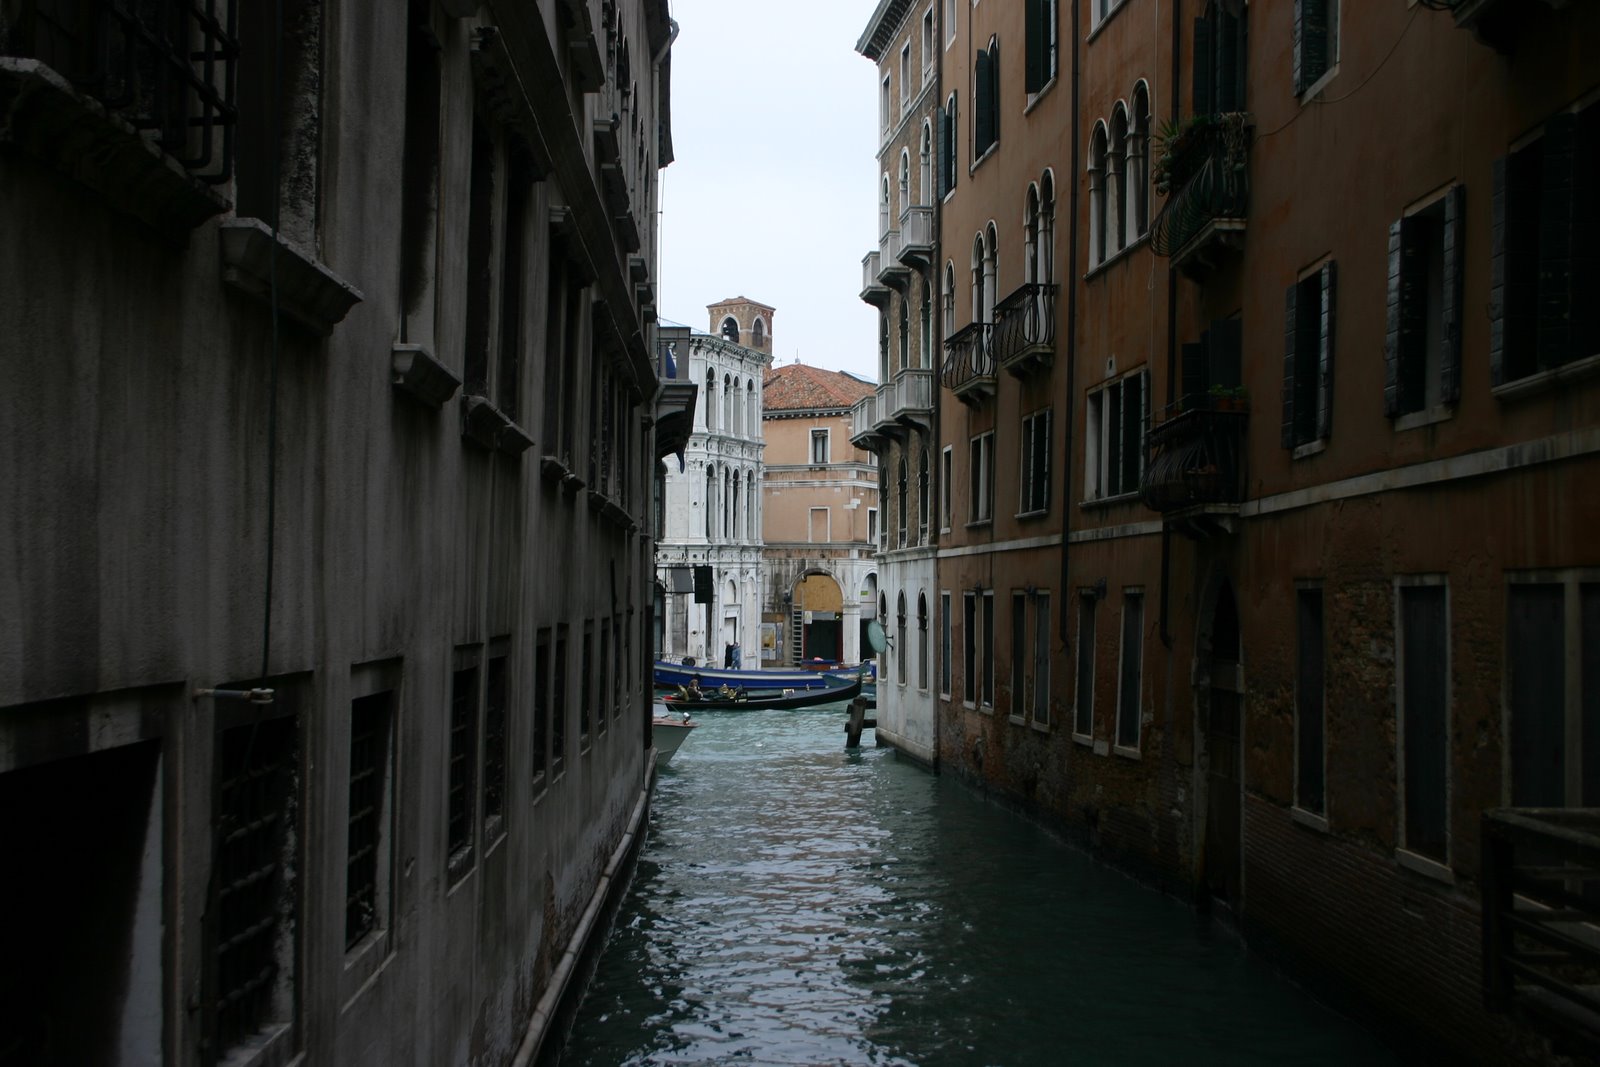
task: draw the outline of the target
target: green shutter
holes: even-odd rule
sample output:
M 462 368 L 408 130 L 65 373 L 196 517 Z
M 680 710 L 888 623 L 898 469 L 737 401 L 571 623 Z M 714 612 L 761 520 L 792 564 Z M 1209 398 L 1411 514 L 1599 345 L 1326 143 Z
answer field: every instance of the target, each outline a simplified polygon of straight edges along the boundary
M 999 44 L 997 40 L 989 49 L 989 67 L 990 89 L 988 102 L 990 114 L 990 144 L 996 143 L 1000 138 L 1000 121 L 1001 117 L 1000 98 L 1000 82 L 1001 72 Z
M 1387 284 L 1387 313 L 1384 358 L 1384 415 L 1392 419 L 1403 413 L 1400 366 L 1402 358 L 1401 343 L 1401 303 L 1402 299 L 1401 270 L 1403 238 L 1403 220 L 1396 220 L 1389 228 Z
M 1464 186 L 1457 184 L 1448 191 L 1444 203 L 1444 219 L 1442 237 L 1442 288 L 1441 311 L 1442 331 L 1440 360 L 1441 372 L 1441 402 L 1454 404 L 1460 396 L 1460 369 L 1462 345 L 1463 277 L 1463 250 L 1465 225 Z
M 1330 439 L 1334 394 L 1336 295 L 1336 263 L 1331 260 L 1322 267 L 1320 274 L 1320 312 L 1318 358 L 1320 388 L 1317 403 L 1317 438 Z
M 1504 382 L 1507 315 L 1507 287 L 1508 255 L 1507 227 L 1508 157 L 1500 157 L 1493 161 L 1491 168 L 1491 224 L 1490 285 L 1488 309 L 1489 319 L 1489 362 L 1491 386 L 1498 386 Z
M 935 162 L 937 191 L 937 197 L 941 202 L 949 190 L 949 153 L 948 149 L 949 125 L 945 107 L 941 106 L 935 110 L 936 128 L 935 149 L 938 157 Z
M 1214 113 L 1215 105 L 1213 94 L 1213 61 L 1214 57 L 1213 24 L 1208 18 L 1201 17 L 1194 19 L 1191 108 L 1195 115 L 1208 115 Z
M 974 143 L 974 158 L 981 156 L 993 141 L 991 66 L 989 52 L 981 49 L 975 56 Z
M 1577 156 L 1577 117 L 1570 112 L 1554 116 L 1546 125 L 1543 141 L 1543 165 L 1540 185 L 1538 221 L 1537 362 L 1540 370 L 1565 364 L 1574 357 L 1572 332 L 1574 205 L 1577 195 L 1575 167 Z
M 1287 289 L 1285 299 L 1285 345 L 1282 402 L 1281 444 L 1283 448 L 1292 449 L 1296 446 L 1295 432 L 1296 356 L 1298 325 L 1298 311 L 1297 306 L 1298 284 L 1290 284 Z
M 1037 93 L 1046 82 L 1045 68 L 1046 64 L 1045 0 L 1025 0 L 1025 38 L 1026 52 L 1025 91 L 1030 94 Z

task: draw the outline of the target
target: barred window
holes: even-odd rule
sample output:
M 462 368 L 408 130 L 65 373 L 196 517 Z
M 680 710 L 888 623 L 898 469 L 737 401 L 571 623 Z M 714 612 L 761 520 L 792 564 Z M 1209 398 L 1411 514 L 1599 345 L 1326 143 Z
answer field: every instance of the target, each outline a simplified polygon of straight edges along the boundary
M 394 694 L 390 690 L 355 698 L 351 703 L 347 828 L 345 945 L 348 950 L 374 931 L 385 925 L 381 911 L 384 904 L 380 890 L 380 878 L 385 878 L 389 867 L 387 855 L 392 844 L 385 824 L 391 777 L 391 720 Z
M 459 879 L 471 866 L 476 787 L 478 666 L 468 653 L 466 665 L 460 666 L 453 672 L 452 681 L 449 734 L 447 815 L 447 847 L 449 872 L 452 881 Z

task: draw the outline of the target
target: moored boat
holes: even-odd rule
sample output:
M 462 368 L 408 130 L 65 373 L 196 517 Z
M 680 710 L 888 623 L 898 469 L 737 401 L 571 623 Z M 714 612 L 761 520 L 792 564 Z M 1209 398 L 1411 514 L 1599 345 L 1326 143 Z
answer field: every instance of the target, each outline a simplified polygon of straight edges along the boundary
M 800 689 L 727 695 L 717 691 L 705 691 L 698 697 L 676 694 L 666 694 L 665 700 L 668 707 L 677 710 L 687 709 L 702 710 L 787 710 L 835 702 L 849 701 L 860 693 L 862 685 L 861 679 L 857 677 L 844 684 L 835 683 L 825 688 Z
M 698 727 L 698 723 L 694 723 L 687 712 L 675 713 L 664 704 L 658 703 L 653 705 L 652 734 L 655 743 L 657 767 L 667 764 L 692 730 Z
M 657 660 L 654 664 L 654 685 L 659 688 L 687 687 L 697 681 L 702 689 L 713 690 L 725 685 L 732 689 L 743 688 L 748 691 L 790 689 L 819 689 L 838 684 L 842 675 L 831 676 L 817 671 L 798 669 L 788 670 L 732 669 L 707 666 L 678 664 Z

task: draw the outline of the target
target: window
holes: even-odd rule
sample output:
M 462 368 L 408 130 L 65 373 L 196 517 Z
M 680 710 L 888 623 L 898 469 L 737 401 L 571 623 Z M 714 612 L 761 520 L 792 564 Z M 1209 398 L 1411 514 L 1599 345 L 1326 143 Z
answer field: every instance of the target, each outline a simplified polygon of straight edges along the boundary
M 1590 190 L 1600 187 L 1600 104 L 1577 113 L 1565 112 L 1550 119 L 1537 139 L 1493 164 L 1492 226 L 1493 240 L 1490 292 L 1490 367 L 1492 384 L 1497 386 L 1554 369 L 1572 361 L 1600 354 L 1600 305 L 1591 297 L 1600 290 L 1600 263 L 1582 251 L 1600 245 L 1600 215 L 1583 207 Z
M 578 681 L 581 691 L 579 695 L 579 737 L 580 753 L 587 752 L 590 746 L 591 725 L 594 707 L 594 691 L 596 679 L 593 660 L 594 640 L 594 622 L 585 620 L 582 636 L 580 670 Z
M 1292 73 L 1295 93 L 1299 95 L 1312 88 L 1338 61 L 1339 0 L 1295 0 L 1293 31 Z
M 1443 197 L 1393 223 L 1389 230 L 1388 301 L 1389 314 L 1385 350 L 1385 414 L 1391 418 L 1455 403 L 1459 395 L 1461 263 L 1458 253 L 1464 220 L 1462 186 L 1453 186 Z
M 1047 170 L 1041 177 L 1040 184 L 1034 271 L 1032 280 L 1045 285 L 1054 283 L 1053 255 L 1054 249 L 1054 192 L 1053 173 Z M 1053 303 L 1047 308 L 1041 304 L 1040 311 L 1041 316 L 1054 313 Z
M 1128 589 L 1124 592 L 1116 732 L 1116 746 L 1122 750 L 1137 751 L 1140 742 L 1141 709 L 1143 614 L 1143 594 L 1141 590 Z
M 907 627 L 907 607 L 904 591 L 898 594 L 897 600 L 896 633 L 898 644 L 896 660 L 896 682 L 904 687 L 907 680 L 906 664 L 909 653 Z
M 1286 296 L 1286 322 L 1293 326 L 1286 331 L 1283 394 L 1282 447 L 1291 449 L 1330 437 L 1333 395 L 1334 351 L 1335 263 L 1330 260 L 1288 289 Z
M 974 142 L 973 155 L 975 164 L 998 140 L 1000 135 L 999 76 L 999 46 L 996 38 L 991 37 L 988 48 L 977 52 L 975 59 L 974 90 Z
M 988 522 L 992 517 L 993 472 L 994 456 L 993 444 L 994 436 L 992 431 L 973 438 L 969 443 L 970 452 L 969 483 L 969 524 Z
M 1091 0 L 1090 10 L 1091 22 L 1091 28 L 1095 27 L 1121 6 L 1124 0 Z
M 747 406 L 746 404 L 747 423 L 746 432 L 747 436 L 753 439 L 757 437 L 759 418 L 757 395 L 754 389 L 753 379 L 747 379 L 746 388 Z
M 890 378 L 889 365 L 889 323 L 887 313 L 880 309 L 878 316 L 879 320 L 879 341 L 878 346 L 879 382 L 888 382 Z
M 759 317 L 754 320 L 751 330 L 751 346 L 755 348 L 760 349 L 765 346 L 765 328 L 764 321 Z
M 1141 369 L 1089 394 L 1086 424 L 1086 500 L 1108 499 L 1138 492 L 1143 466 L 1143 447 L 1148 417 L 1148 371 Z
M 882 176 L 879 212 L 879 223 L 880 239 L 889 233 L 892 225 L 891 214 L 891 205 L 890 186 L 888 174 L 886 173 Z
M 928 450 L 924 447 L 919 452 L 917 487 L 918 498 L 917 502 L 918 512 L 918 544 L 927 544 L 929 539 L 930 483 L 929 461 Z
M 456 666 L 452 678 L 448 756 L 447 835 L 448 866 L 451 882 L 455 882 L 471 868 L 476 792 L 475 772 L 477 757 L 478 669 L 475 650 L 461 649 L 456 652 Z
M 935 70 L 936 44 L 934 26 L 934 14 L 931 6 L 924 14 L 921 23 L 921 49 L 922 79 L 925 84 L 932 79 Z
M 1400 848 L 1448 864 L 1449 650 L 1446 587 L 1440 577 L 1397 579 L 1397 709 L 1401 806 Z
M 940 592 L 940 626 L 939 689 L 941 697 L 948 698 L 951 692 L 952 656 L 952 638 L 951 595 L 947 592 Z
M 486 841 L 491 842 L 503 833 L 506 807 L 507 685 L 507 660 L 508 638 L 501 638 L 493 643 L 485 668 L 484 683 L 485 694 L 483 751 L 482 755 L 483 801 Z
M 934 186 L 933 173 L 933 139 L 932 124 L 924 119 L 919 150 L 919 180 L 917 200 L 918 204 L 930 204 Z
M 911 44 L 909 40 L 904 44 L 900 54 L 899 88 L 900 94 L 900 110 L 903 115 L 909 108 L 912 102 L 912 65 Z
M 1236 16 L 1227 10 L 1228 5 L 1214 1 L 1207 6 L 1206 14 L 1194 22 L 1194 57 L 1192 70 L 1191 101 L 1193 113 L 1201 116 L 1244 111 L 1246 107 L 1246 59 L 1247 25 L 1244 11 Z
M 992 590 L 986 590 L 983 594 L 982 611 L 983 615 L 982 624 L 983 637 L 982 654 L 982 691 L 981 698 L 982 706 L 993 709 L 995 701 L 994 636 L 995 597 Z
M 929 628 L 928 607 L 925 593 L 919 592 L 917 603 L 917 650 L 918 672 L 917 685 L 920 690 L 926 691 L 929 683 Z
M 1028 616 L 1025 591 L 1014 590 L 1012 594 L 1011 633 L 1012 645 L 1011 668 L 1010 718 L 1014 721 L 1021 721 L 1027 712 L 1026 696 L 1027 668 L 1031 652 L 1027 639 L 1027 622 Z
M 1058 70 L 1057 0 L 1025 0 L 1026 60 L 1026 91 L 1030 96 L 1037 93 L 1054 80 Z
M 826 507 L 809 508 L 808 521 L 808 539 L 810 543 L 826 543 L 831 540 L 830 519 L 830 509 Z
M 943 334 L 947 337 L 955 331 L 954 320 L 955 280 L 953 262 L 947 261 L 944 278 L 944 285 L 942 295 L 942 322 Z
M 705 423 L 707 432 L 713 432 L 717 429 L 716 410 L 717 388 L 714 368 L 707 368 L 704 394 L 706 418 Z
M 1324 703 L 1325 681 L 1324 665 L 1325 647 L 1322 588 L 1306 587 L 1296 590 L 1297 669 L 1295 695 L 1295 738 L 1296 754 L 1295 805 L 1303 810 L 1320 815 L 1325 812 L 1325 724 Z
M 1085 591 L 1079 594 L 1078 627 L 1076 650 L 1076 683 L 1073 732 L 1078 737 L 1087 741 L 1093 736 L 1094 663 L 1096 612 L 1098 601 L 1093 592 Z
M 1049 457 L 1051 446 L 1051 409 L 1047 408 L 1022 419 L 1019 515 L 1038 515 L 1047 511 L 1049 499 Z
M 977 664 L 977 598 L 975 592 L 963 592 L 964 615 L 963 624 L 964 658 L 963 695 L 964 703 L 969 706 L 975 706 L 977 702 L 978 687 Z
M 1105 261 L 1107 253 L 1107 189 L 1108 135 L 1105 122 L 1096 122 L 1091 138 L 1088 169 L 1090 210 L 1089 241 L 1089 264 L 1091 268 Z
M 922 369 L 932 368 L 932 291 L 928 281 L 925 277 L 921 284 L 920 318 L 919 324 L 920 330 L 918 356 L 918 367 Z
M 953 446 L 946 446 L 942 452 L 940 484 L 940 497 L 941 531 L 948 532 L 951 528 L 951 496 L 953 481 Z
M 559 778 L 564 772 L 567 752 L 566 733 L 568 709 L 568 625 L 562 624 L 557 627 L 553 686 L 550 705 L 551 713 L 551 757 L 552 777 Z
M 348 951 L 374 931 L 387 927 L 388 888 L 393 843 L 390 828 L 392 808 L 393 754 L 391 735 L 393 691 L 384 691 L 356 698 L 351 703 L 345 904 L 345 946 Z
M 1510 802 L 1515 807 L 1595 807 L 1600 801 L 1600 738 L 1591 736 L 1600 719 L 1600 573 L 1590 572 L 1544 573 L 1514 577 L 1507 593 L 1505 702 L 1510 728 L 1508 761 Z
M 876 545 L 879 539 L 879 534 L 878 521 L 879 513 L 877 508 L 867 508 L 868 539 L 869 543 Z
M 1128 135 L 1126 178 L 1129 194 L 1128 239 L 1130 243 L 1147 233 L 1149 224 L 1150 161 L 1150 112 L 1148 86 L 1142 81 L 1137 84 L 1133 97 L 1132 124 Z
M 551 698 L 549 686 L 551 681 L 551 651 L 552 631 L 548 626 L 537 630 L 536 641 L 533 704 L 533 731 L 531 761 L 531 774 L 534 796 L 539 795 L 545 787 L 549 761 Z
M 956 0 L 944 0 L 943 17 L 943 23 L 946 34 L 946 45 L 951 44 L 955 40 L 957 28 L 956 7 Z
M 829 461 L 829 429 L 813 429 L 811 433 L 811 464 L 816 465 L 826 465 Z
M 882 80 L 880 90 L 880 132 L 886 135 L 889 129 L 891 116 L 891 106 L 890 99 L 891 95 L 890 78 L 886 75 Z
M 1126 247 L 1128 236 L 1128 186 L 1126 168 L 1128 152 L 1128 120 L 1125 108 L 1119 101 L 1112 111 L 1106 160 L 1108 193 L 1106 211 L 1107 253 L 1122 251 Z
M 908 506 L 908 473 L 906 460 L 903 453 L 898 461 L 897 492 L 896 496 L 898 541 L 897 547 L 903 548 L 907 546 Z
M 958 177 L 956 147 L 958 143 L 958 127 L 957 94 L 952 92 L 947 99 L 945 106 L 937 111 L 936 116 L 938 143 L 938 195 L 941 201 L 955 189 Z
M 902 296 L 898 301 L 899 312 L 898 317 L 899 334 L 898 339 L 898 354 L 899 364 L 897 370 L 904 370 L 910 366 L 910 326 L 909 307 L 910 301 L 908 297 Z
M 1041 590 L 1034 595 L 1033 672 L 1031 699 L 1032 718 L 1035 725 L 1045 726 L 1049 725 L 1050 679 L 1050 593 Z

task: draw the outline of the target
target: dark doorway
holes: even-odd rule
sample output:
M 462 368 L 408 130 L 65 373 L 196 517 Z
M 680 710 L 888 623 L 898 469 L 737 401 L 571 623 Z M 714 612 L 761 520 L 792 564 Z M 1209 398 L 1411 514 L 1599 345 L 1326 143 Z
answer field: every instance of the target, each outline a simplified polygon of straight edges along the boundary
M 1207 792 L 1204 867 L 1205 885 L 1211 897 L 1230 906 L 1237 905 L 1239 894 L 1241 843 L 1241 752 L 1240 633 L 1236 602 L 1229 583 L 1224 582 L 1214 606 L 1211 629 L 1209 685 L 1202 711 L 1207 761 Z

